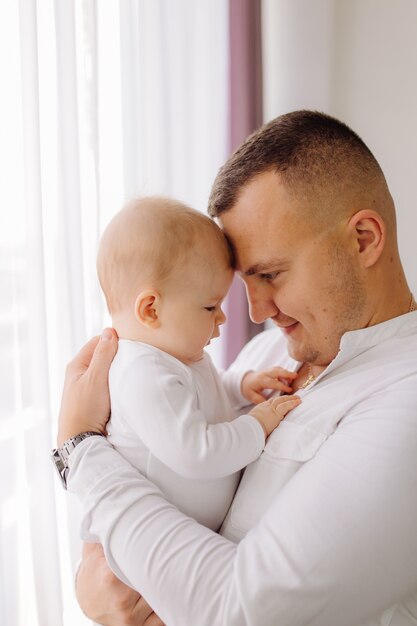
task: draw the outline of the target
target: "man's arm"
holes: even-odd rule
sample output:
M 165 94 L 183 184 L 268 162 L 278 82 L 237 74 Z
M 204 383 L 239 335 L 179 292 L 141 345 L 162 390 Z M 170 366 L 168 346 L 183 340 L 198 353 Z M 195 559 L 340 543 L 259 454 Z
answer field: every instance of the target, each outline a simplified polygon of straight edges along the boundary
M 90 438 L 81 443 L 72 454 L 69 486 L 83 498 L 89 529 L 100 537 L 108 560 L 115 572 L 144 595 L 163 620 L 170 625 L 229 626 L 285 624 L 289 626 L 349 626 L 353 623 L 363 623 L 413 591 L 417 584 L 415 568 L 417 545 L 414 529 L 417 512 L 415 461 L 416 434 L 413 402 L 405 398 L 406 390 L 399 386 L 376 401 L 372 398 L 342 424 L 322 447 L 316 457 L 302 467 L 281 492 L 259 524 L 236 546 L 187 518 L 164 500 L 157 489 L 133 470 L 103 438 Z M 66 422 L 65 407 L 60 417 Z
M 86 430 L 104 433 L 110 412 L 110 402 L 108 386 L 108 372 L 118 346 L 116 332 L 112 329 L 106 327 L 101 337 L 93 337 L 67 366 L 59 420 L 59 429 L 57 441 L 59 447 L 67 439 Z M 140 594 L 120 581 L 108 567 L 101 544 L 85 544 L 83 548 L 83 557 L 75 580 L 77 599 L 82 609 L 88 617 L 98 623 L 109 626 L 165 626 Z
M 417 558 L 415 531 L 417 478 L 411 476 L 406 463 L 400 459 L 387 473 L 384 457 L 395 452 L 389 442 L 396 435 L 393 428 L 389 438 L 377 437 L 372 423 L 381 416 L 367 413 L 346 425 L 322 447 L 320 454 L 300 470 L 281 493 L 258 525 L 236 546 L 187 518 L 165 501 L 154 486 L 141 477 L 101 438 L 86 439 L 75 451 L 68 485 L 82 496 L 91 532 L 100 536 L 109 563 L 118 576 L 142 593 L 167 624 L 210 626 L 274 625 L 281 622 L 287 625 L 340 626 L 362 623 L 411 592 L 417 584 L 415 565 Z
M 84 613 L 96 622 L 105 626 L 164 626 L 160 619 L 139 593 L 122 583 L 113 573 L 107 564 L 102 546 L 96 543 L 84 543 L 83 548 L 83 557 L 76 578 L 76 591 L 77 599 Z

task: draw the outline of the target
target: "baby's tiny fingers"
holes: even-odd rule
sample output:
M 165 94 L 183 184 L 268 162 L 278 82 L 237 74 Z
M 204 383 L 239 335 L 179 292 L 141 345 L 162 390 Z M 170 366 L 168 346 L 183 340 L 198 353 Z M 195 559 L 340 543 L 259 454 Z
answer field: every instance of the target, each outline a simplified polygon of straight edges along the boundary
M 287 370 L 281 367 L 277 366 L 276 366 L 266 371 L 269 375 L 275 378 L 279 378 L 279 377 L 293 380 L 298 377 L 298 373 L 293 371 Z
M 272 377 L 265 377 L 262 381 L 262 387 L 265 389 L 271 389 L 288 393 L 292 393 L 292 389 L 290 385 L 283 381 Z
M 291 403 L 300 403 L 302 399 L 298 396 L 294 395 L 282 395 L 280 396 L 276 396 L 272 398 L 271 398 L 270 402 L 275 404 L 280 405 L 290 402 Z
M 284 415 L 297 406 L 301 403 L 301 399 L 297 396 L 280 396 L 279 398 L 275 398 L 271 399 L 271 405 L 274 410 L 283 413 Z
M 260 393 L 254 390 L 250 390 L 247 394 L 247 398 L 250 403 L 255 404 L 259 404 L 265 401 L 265 397 Z

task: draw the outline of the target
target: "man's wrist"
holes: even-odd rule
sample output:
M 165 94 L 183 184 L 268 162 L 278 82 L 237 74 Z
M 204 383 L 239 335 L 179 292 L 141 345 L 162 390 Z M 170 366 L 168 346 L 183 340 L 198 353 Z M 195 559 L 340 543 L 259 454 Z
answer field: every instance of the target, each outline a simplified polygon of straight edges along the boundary
M 95 431 L 84 431 L 68 438 L 57 448 L 52 451 L 51 459 L 57 471 L 64 489 L 67 489 L 67 478 L 69 470 L 68 459 L 73 450 L 85 439 L 92 436 L 103 436 L 102 433 Z
M 86 428 L 79 428 L 75 430 L 73 429 L 65 431 L 59 431 L 57 437 L 57 448 L 61 449 L 66 442 L 75 437 L 82 434 L 87 432 L 92 433 L 103 436 L 106 434 L 95 429 L 91 428 L 84 427 Z

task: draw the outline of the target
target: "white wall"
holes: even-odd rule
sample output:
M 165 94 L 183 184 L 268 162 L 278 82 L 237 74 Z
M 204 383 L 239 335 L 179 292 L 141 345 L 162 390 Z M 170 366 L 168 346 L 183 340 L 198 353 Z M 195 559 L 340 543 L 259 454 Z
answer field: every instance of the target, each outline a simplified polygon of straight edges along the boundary
M 411 289 L 417 294 L 417 218 L 416 195 L 417 165 L 417 6 L 415 0 L 308 0 L 263 0 L 264 58 L 264 117 L 268 120 L 284 112 L 300 108 L 315 108 L 332 114 L 346 122 L 363 138 L 378 160 L 385 174 L 397 207 L 400 252 Z

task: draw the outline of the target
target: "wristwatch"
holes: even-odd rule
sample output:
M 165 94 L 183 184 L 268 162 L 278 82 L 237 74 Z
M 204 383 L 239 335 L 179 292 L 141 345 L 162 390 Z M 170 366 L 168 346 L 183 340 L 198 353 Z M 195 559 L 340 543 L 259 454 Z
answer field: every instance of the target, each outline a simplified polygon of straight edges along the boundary
M 52 461 L 57 470 L 64 489 L 67 489 L 67 477 L 69 470 L 67 463 L 68 457 L 78 444 L 88 437 L 93 436 L 104 436 L 100 433 L 91 431 L 87 431 L 70 438 L 63 443 L 61 448 L 53 449 L 51 457 Z

